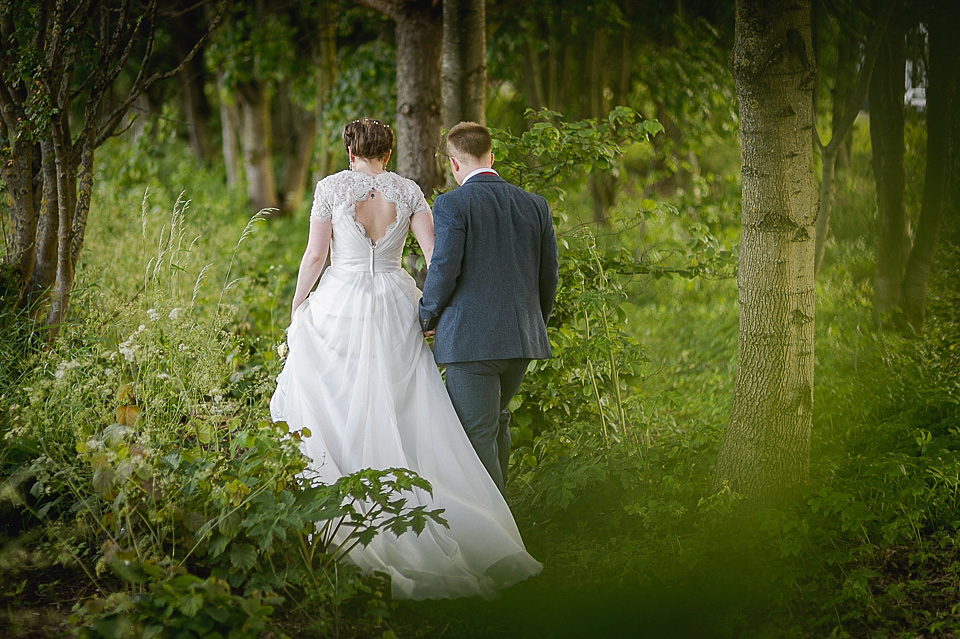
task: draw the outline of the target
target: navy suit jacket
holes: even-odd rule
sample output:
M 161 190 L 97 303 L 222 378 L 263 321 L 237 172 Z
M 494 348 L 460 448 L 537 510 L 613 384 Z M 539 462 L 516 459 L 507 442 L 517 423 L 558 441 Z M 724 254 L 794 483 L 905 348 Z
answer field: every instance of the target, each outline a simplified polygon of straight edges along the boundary
M 546 325 L 552 310 L 558 283 L 558 250 L 551 212 L 545 199 L 514 186 L 493 173 L 481 173 L 471 178 L 463 185 L 436 198 L 433 210 L 436 242 L 418 310 L 423 331 L 435 329 L 434 355 L 438 363 L 518 358 L 549 358 L 551 354 Z

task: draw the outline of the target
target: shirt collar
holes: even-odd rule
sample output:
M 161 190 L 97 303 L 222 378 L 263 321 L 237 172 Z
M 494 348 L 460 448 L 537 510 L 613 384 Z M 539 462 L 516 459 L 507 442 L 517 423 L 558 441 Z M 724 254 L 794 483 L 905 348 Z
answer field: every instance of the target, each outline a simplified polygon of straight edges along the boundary
M 487 167 L 481 167 L 474 170 L 467 175 L 461 183 L 462 186 L 473 177 L 477 175 L 487 173 L 485 174 L 499 175 L 494 169 Z

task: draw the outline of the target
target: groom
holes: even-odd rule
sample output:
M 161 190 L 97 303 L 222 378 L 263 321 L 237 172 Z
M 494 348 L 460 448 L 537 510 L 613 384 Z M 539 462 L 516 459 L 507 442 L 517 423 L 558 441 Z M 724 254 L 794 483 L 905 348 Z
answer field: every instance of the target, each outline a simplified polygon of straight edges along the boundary
M 446 387 L 461 423 L 483 464 L 502 493 L 505 489 L 510 442 L 508 403 L 517 391 L 531 359 L 550 358 L 551 352 L 546 330 L 558 284 L 558 253 L 551 213 L 545 199 L 505 182 L 492 168 L 494 160 L 490 134 L 483 125 L 464 121 L 450 129 L 445 140 L 452 173 L 460 187 L 437 197 L 433 208 L 436 242 L 419 307 L 421 327 L 426 335 L 435 334 L 434 353 L 437 363 L 446 365 Z

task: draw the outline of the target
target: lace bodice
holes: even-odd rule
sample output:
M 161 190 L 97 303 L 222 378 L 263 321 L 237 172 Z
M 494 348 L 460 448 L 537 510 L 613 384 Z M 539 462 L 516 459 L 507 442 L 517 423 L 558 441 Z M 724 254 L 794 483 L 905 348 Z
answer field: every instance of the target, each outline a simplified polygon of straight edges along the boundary
M 375 189 L 396 206 L 398 220 L 402 217 L 409 219 L 413 214 L 423 211 L 428 211 L 429 207 L 419 186 L 413 181 L 388 171 L 372 176 L 349 170 L 344 170 L 326 177 L 318 182 L 316 187 L 310 216 L 312 220 L 332 220 L 335 210 L 348 203 L 351 217 L 354 203 L 366 198 L 371 189 Z
M 333 238 L 331 249 L 331 266 L 353 271 L 388 272 L 400 269 L 403 246 L 412 214 L 429 211 L 429 207 L 421 190 L 415 182 L 391 172 L 385 172 L 372 176 L 357 172 L 346 170 L 329 176 L 319 181 L 316 186 L 310 219 L 319 221 L 332 220 Z M 396 219 L 389 226 L 382 237 L 375 243 L 366 235 L 366 229 L 356 219 L 356 203 L 367 198 L 373 189 L 396 206 Z

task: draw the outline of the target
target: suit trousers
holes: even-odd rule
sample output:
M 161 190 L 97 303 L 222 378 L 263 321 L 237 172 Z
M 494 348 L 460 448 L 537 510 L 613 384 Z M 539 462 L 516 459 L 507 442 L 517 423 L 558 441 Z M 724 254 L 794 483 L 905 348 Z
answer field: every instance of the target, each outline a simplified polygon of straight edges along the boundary
M 511 440 L 509 427 L 511 416 L 507 406 L 517 391 L 526 372 L 530 359 L 525 358 L 446 363 L 446 386 L 453 405 L 464 429 L 482 463 L 501 492 L 505 494 L 505 488 Z

